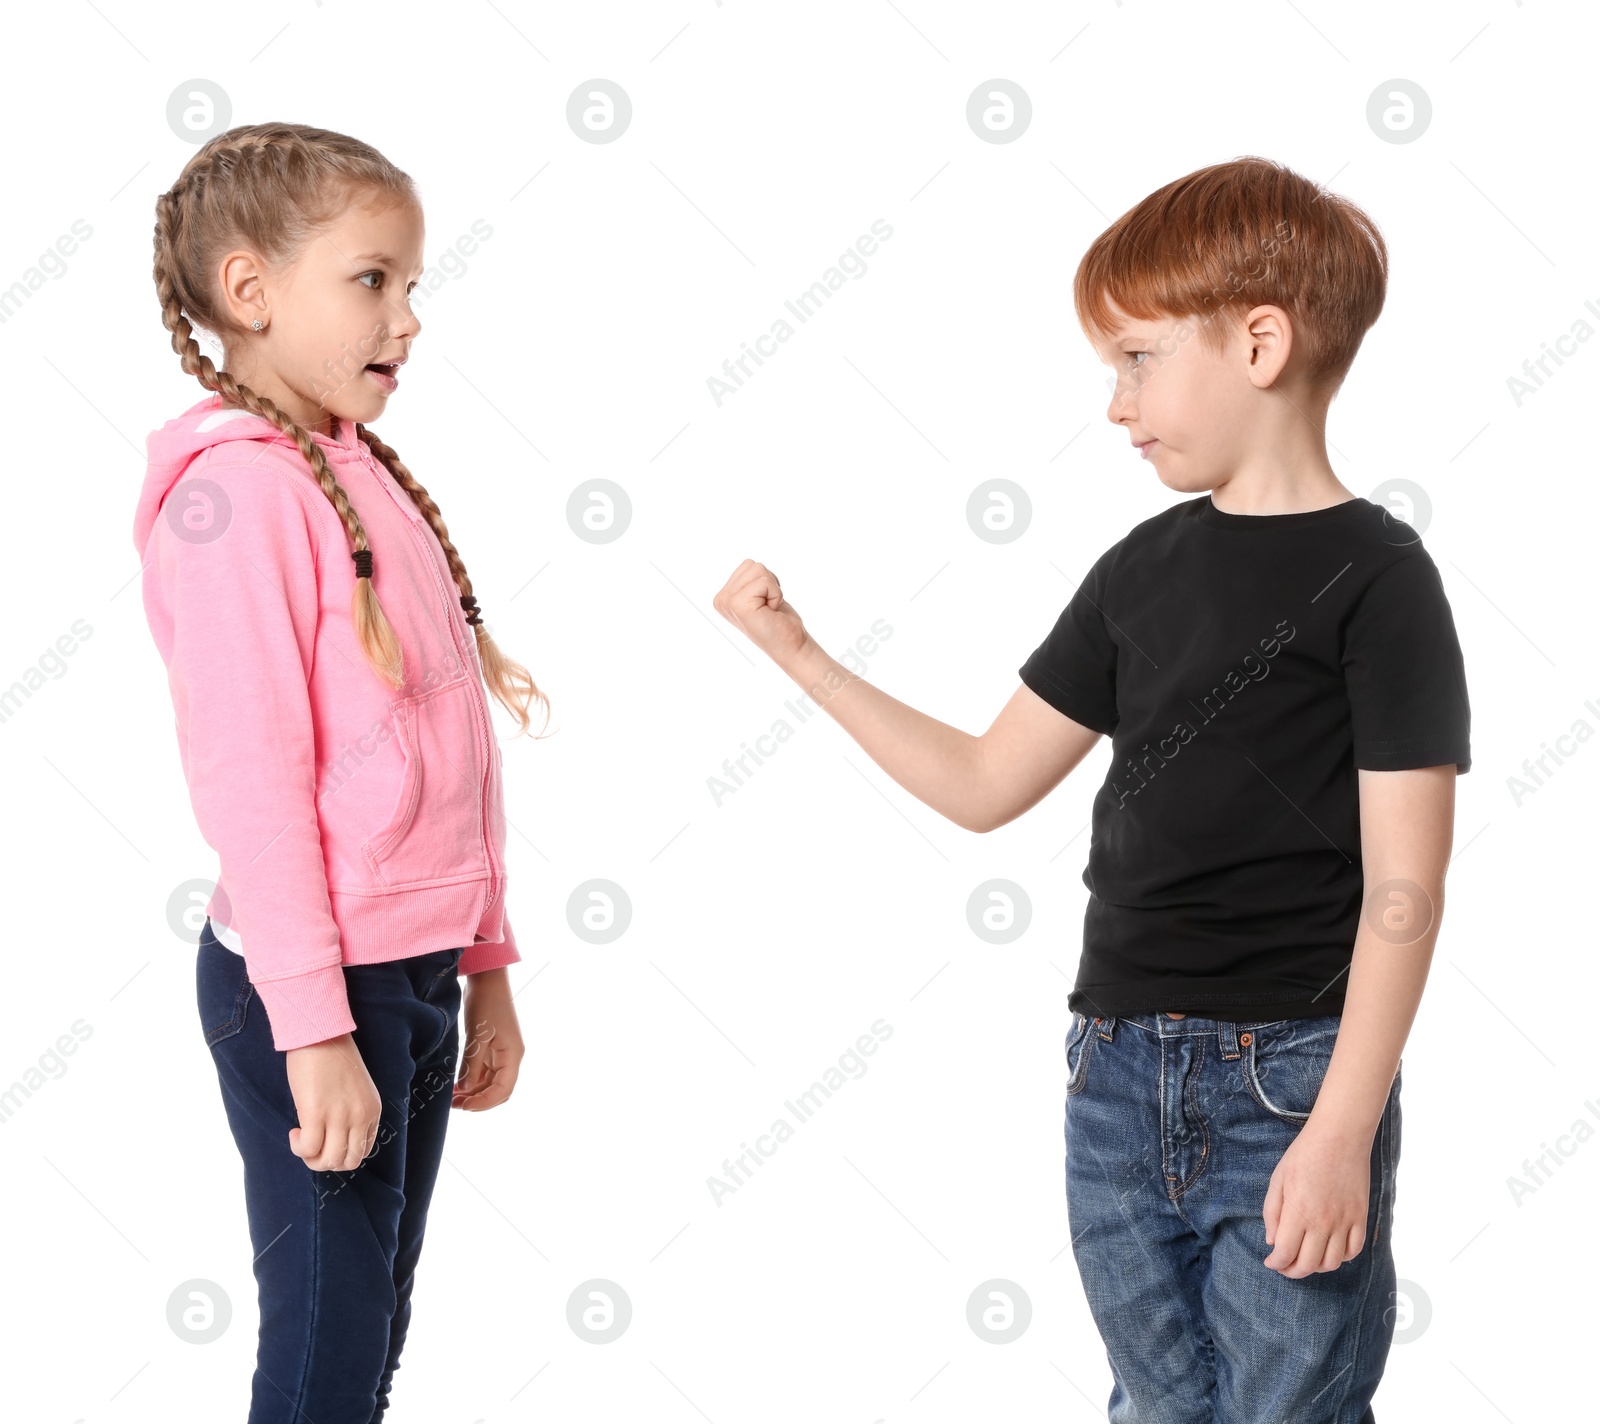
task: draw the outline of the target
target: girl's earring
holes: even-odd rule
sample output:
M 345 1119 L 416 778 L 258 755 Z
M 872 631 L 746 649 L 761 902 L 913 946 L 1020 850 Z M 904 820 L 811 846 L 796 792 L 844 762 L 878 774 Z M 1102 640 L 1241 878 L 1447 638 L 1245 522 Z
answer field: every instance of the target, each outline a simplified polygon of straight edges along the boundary
M 259 319 L 255 319 L 252 324 L 252 330 L 259 331 L 263 329 L 263 322 Z

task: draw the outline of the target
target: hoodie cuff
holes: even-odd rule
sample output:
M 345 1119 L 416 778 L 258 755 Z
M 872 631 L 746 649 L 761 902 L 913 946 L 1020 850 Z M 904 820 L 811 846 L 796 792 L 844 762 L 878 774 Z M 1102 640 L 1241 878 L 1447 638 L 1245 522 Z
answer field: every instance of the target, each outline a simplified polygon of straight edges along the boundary
M 466 976 L 522 961 L 509 920 L 505 919 L 503 923 L 503 939 L 499 941 L 476 943 L 467 947 L 458 963 L 458 975 Z
M 266 1011 L 272 1031 L 274 1049 L 281 1052 L 317 1043 L 354 1031 L 356 1025 L 349 1008 L 346 983 L 341 965 L 334 964 L 302 974 L 251 982 Z

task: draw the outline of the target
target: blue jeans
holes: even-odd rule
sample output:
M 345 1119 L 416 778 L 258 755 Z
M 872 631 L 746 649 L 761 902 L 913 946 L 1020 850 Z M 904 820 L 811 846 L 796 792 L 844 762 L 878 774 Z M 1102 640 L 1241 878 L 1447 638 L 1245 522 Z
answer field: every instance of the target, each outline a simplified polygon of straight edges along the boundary
M 412 1285 L 449 1118 L 458 1046 L 460 947 L 382 963 L 344 967 L 357 1049 L 383 1101 L 374 1151 L 353 1171 L 314 1171 L 290 1150 L 288 1131 L 299 1123 L 287 1076 L 286 1054 L 274 1049 L 268 1019 L 247 978 L 244 959 L 215 938 L 208 919 L 199 941 L 196 972 L 199 1016 L 219 1077 L 226 1114 L 241 1157 L 261 1316 L 248 1424 L 372 1424 L 383 1417 L 410 1317 Z
M 1391 1249 L 1392 1214 L 1400 1143 L 1400 1075 L 1395 1076 L 1372 1146 L 1366 1238 L 1360 1252 L 1335 1270 L 1292 1279 L 1262 1264 L 1269 1254 L 1262 1209 L 1272 1172 L 1308 1117 L 1333 1052 L 1339 1016 L 1248 1023 L 1147 1013 L 1093 1018 L 1076 1013 L 1067 1039 L 1066 1174 L 1071 1240 L 1081 1279 L 1114 1376 L 1107 1419 L 1122 1424 L 1374 1424 L 1370 1401 L 1381 1376 L 1394 1332 L 1395 1269 Z

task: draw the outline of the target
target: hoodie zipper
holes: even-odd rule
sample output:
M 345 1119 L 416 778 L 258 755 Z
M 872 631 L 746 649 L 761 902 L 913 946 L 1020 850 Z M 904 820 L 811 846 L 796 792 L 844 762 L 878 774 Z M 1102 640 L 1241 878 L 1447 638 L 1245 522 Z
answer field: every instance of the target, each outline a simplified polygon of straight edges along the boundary
M 490 730 L 479 676 L 474 679 L 473 700 L 482 741 L 480 749 L 483 760 L 480 802 L 480 828 L 489 874 L 483 913 L 488 912 L 498 898 L 501 882 L 489 834 L 489 793 L 491 781 L 493 749 L 489 742 Z M 460 637 L 432 548 L 419 524 L 420 520 L 402 503 L 377 468 L 377 463 L 362 443 L 358 456 L 368 468 L 371 475 L 394 503 L 411 528 L 436 584 L 455 648 L 467 664 L 475 669 L 479 667 L 475 648 L 470 652 L 461 645 Z

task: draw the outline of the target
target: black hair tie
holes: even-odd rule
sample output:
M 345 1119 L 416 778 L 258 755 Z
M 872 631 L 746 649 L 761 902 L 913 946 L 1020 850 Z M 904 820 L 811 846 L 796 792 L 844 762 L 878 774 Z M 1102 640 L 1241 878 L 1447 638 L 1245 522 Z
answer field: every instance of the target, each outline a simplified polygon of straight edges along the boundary
M 364 549 L 352 553 L 356 566 L 356 578 L 372 578 L 373 558 L 371 549 Z
M 476 599 L 470 595 L 460 595 L 460 601 L 466 616 L 466 621 L 471 625 L 480 625 L 483 621 L 479 613 L 479 609 Z

